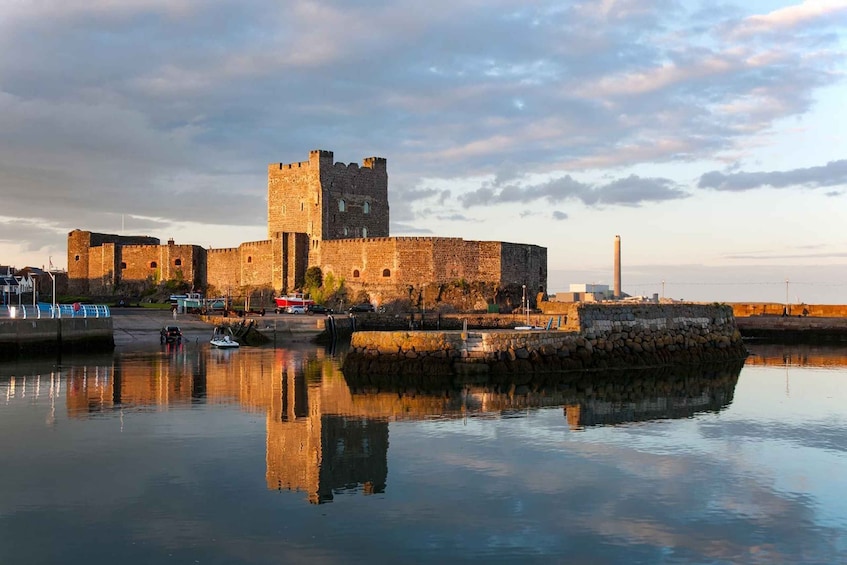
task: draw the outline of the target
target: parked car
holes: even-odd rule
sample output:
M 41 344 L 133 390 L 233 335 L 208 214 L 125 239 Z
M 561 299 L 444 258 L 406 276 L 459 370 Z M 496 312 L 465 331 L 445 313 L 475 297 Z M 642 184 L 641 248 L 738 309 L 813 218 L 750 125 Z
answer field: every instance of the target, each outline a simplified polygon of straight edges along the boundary
M 311 315 L 316 314 L 331 314 L 334 312 L 330 309 L 322 305 L 316 304 L 312 304 L 307 307 L 307 313 Z
M 305 314 L 306 312 L 306 307 L 304 306 L 288 306 L 285 311 L 290 314 Z
M 180 342 L 182 338 L 182 334 L 180 328 L 176 326 L 166 326 L 161 329 L 160 334 L 160 343 L 176 343 Z
M 349 308 L 349 313 L 353 313 L 374 312 L 375 310 L 374 306 L 370 303 L 364 303 L 358 304 L 353 306 Z

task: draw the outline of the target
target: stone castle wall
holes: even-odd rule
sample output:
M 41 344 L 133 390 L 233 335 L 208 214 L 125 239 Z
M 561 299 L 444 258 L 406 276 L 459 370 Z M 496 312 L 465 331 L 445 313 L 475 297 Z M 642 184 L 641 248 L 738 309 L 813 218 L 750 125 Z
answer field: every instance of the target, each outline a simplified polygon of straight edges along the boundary
M 328 240 L 358 237 L 389 237 L 388 179 L 385 159 L 373 157 L 364 160 L 361 168 L 355 163 L 347 164 L 337 163 L 321 172 L 321 183 L 324 213 L 321 240 Z
M 94 253 L 100 253 L 93 266 L 90 262 L 90 253 L 92 248 L 98 248 L 106 244 L 133 245 L 159 245 L 160 242 L 158 238 L 144 236 L 124 236 L 91 232 L 82 230 L 74 230 L 68 233 L 68 292 L 72 294 L 87 294 L 91 292 L 89 281 L 93 280 L 102 281 L 104 277 L 110 277 L 114 275 L 114 266 L 115 258 L 104 257 L 104 254 L 110 252 L 106 249 L 100 249 Z
M 207 287 L 213 287 L 213 294 L 225 294 L 229 291 L 233 291 L 237 290 L 239 281 L 235 278 L 235 274 L 240 272 L 241 257 L 239 248 L 216 248 L 218 249 L 207 249 Z
M 380 295 L 381 300 L 409 296 L 409 287 L 419 287 L 423 284 L 435 285 L 456 283 L 462 281 L 469 283 L 492 282 L 504 287 L 510 285 L 520 288 L 525 283 L 529 289 L 543 289 L 546 285 L 546 248 L 532 245 L 492 242 L 468 241 L 458 238 L 418 237 L 399 237 L 328 241 L 321 242 L 319 263 L 325 275 L 329 273 L 345 280 L 345 286 L 354 291 L 362 290 Z

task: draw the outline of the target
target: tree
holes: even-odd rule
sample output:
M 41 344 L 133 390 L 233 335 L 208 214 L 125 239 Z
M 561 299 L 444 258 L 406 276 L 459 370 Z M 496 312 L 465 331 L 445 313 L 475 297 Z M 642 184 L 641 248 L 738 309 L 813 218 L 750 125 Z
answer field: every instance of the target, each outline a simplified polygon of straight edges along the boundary
M 323 278 L 321 269 L 317 266 L 313 266 L 308 268 L 305 274 L 304 284 L 304 288 L 310 292 L 321 287 L 323 284 Z

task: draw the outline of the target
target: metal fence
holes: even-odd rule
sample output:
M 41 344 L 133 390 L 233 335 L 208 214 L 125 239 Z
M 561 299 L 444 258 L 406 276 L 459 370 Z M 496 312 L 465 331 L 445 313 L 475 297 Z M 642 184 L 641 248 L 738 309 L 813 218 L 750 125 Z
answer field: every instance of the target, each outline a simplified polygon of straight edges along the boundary
M 105 305 L 84 304 L 78 303 L 53 305 L 45 303 L 40 303 L 36 305 L 0 305 L 0 318 L 29 319 L 78 318 L 106 318 L 111 317 L 111 312 L 109 307 Z

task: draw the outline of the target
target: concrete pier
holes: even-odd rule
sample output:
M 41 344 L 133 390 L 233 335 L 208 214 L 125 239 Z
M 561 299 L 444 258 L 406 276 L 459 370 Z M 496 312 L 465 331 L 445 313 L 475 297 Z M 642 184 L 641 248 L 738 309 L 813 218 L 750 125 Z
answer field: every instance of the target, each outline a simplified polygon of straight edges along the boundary
M 59 319 L 43 318 L 31 318 L 27 319 L 0 319 L 0 358 L 12 358 L 22 355 L 31 354 L 88 351 L 110 351 L 114 349 L 113 326 L 111 318 L 63 318 Z

